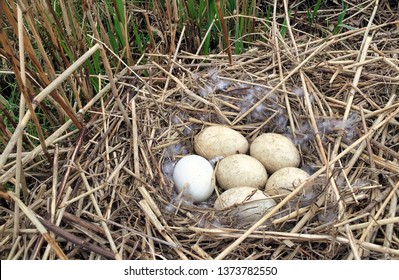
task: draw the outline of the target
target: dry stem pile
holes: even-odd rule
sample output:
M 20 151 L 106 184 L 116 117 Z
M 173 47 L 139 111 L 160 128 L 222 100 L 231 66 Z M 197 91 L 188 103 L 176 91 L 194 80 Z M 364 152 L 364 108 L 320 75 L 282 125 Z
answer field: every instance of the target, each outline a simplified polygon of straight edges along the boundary
M 10 140 L 11 151 L 6 149 L 0 157 L 0 183 L 23 181 L 20 193 L 1 191 L 0 255 L 2 259 L 216 259 L 387 259 L 399 257 L 399 209 L 397 200 L 399 184 L 399 107 L 397 87 L 399 81 L 398 38 L 397 22 L 365 27 L 323 39 L 312 38 L 288 25 L 289 39 L 282 39 L 274 29 L 263 35 L 269 37 L 269 44 L 255 44 L 247 53 L 234 57 L 234 65 L 229 65 L 226 54 L 203 56 L 177 50 L 170 62 L 167 55 L 148 55 L 149 64 L 127 67 L 115 75 L 115 79 L 78 112 L 78 117 L 87 121 L 82 129 L 66 133 L 73 122 L 68 121 L 45 140 L 52 163 L 45 157 L 42 145 L 22 154 L 22 165 L 18 165 L 12 149 L 17 143 Z M 263 132 L 277 132 L 291 138 L 301 151 L 302 160 L 301 167 L 313 175 L 303 184 L 313 184 L 318 192 L 300 200 L 295 199 L 297 189 L 254 225 L 239 225 L 231 223 L 222 211 L 212 210 L 215 194 L 205 203 L 195 204 L 177 199 L 170 177 L 173 164 L 183 155 L 193 153 L 193 137 L 205 126 L 224 124 L 242 133 L 250 141 Z M 49 93 L 44 90 L 38 102 Z

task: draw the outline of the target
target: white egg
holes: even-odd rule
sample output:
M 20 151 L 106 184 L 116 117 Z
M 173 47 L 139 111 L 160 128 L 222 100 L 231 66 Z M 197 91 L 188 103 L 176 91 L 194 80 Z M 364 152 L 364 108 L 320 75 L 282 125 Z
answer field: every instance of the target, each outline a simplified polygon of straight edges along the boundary
M 212 194 L 214 190 L 212 183 L 213 169 L 211 164 L 204 158 L 200 156 L 196 155 L 189 155 L 180 159 L 177 163 L 174 169 L 173 174 L 173 179 L 176 189 L 179 194 L 184 190 L 184 196 L 189 197 L 195 202 L 201 202 L 207 200 Z

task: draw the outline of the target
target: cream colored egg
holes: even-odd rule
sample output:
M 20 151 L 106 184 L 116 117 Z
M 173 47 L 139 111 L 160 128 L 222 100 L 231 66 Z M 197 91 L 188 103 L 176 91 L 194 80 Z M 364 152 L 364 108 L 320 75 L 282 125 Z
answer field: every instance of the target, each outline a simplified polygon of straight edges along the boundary
M 214 203 L 214 209 L 226 209 L 229 217 L 237 222 L 242 223 L 242 222 L 247 223 L 254 222 L 258 220 L 268 211 L 276 205 L 276 203 L 273 199 L 266 195 L 260 190 L 256 188 L 246 187 L 236 187 L 228 190 L 222 193 Z
M 187 155 L 179 160 L 174 168 L 173 173 L 173 179 L 178 195 L 183 191 L 184 196 L 191 199 L 195 202 L 201 202 L 207 200 L 212 194 L 214 190 L 213 183 L 212 185 L 213 168 L 209 161 L 202 157 L 197 155 Z
M 300 163 L 300 155 L 298 150 L 290 139 L 282 135 L 274 133 L 266 133 L 259 136 L 255 139 L 251 145 L 250 150 L 250 155 L 255 158 L 259 160 L 265 167 L 270 174 L 282 168 L 287 167 L 298 167 Z
M 218 183 L 220 187 L 226 190 L 237 187 L 247 186 L 248 187 L 258 188 L 263 190 L 265 186 L 268 176 L 267 172 L 264 166 L 256 159 L 248 155 L 242 154 L 235 154 L 227 157 L 221 160 L 217 166 L 216 174 L 216 178 Z
M 249 144 L 245 137 L 238 132 L 230 128 L 219 125 L 215 126 L 210 126 L 206 128 L 202 131 L 195 137 L 194 148 L 197 154 L 206 158 L 211 159 L 219 156 L 226 157 L 230 155 L 237 154 L 246 154 L 249 148 Z
M 310 176 L 308 173 L 301 169 L 294 167 L 286 167 L 281 169 L 280 169 L 271 175 L 266 184 L 265 192 L 271 196 L 286 196 L 291 192 L 303 182 Z M 302 193 L 306 193 L 312 191 L 312 186 L 305 186 Z

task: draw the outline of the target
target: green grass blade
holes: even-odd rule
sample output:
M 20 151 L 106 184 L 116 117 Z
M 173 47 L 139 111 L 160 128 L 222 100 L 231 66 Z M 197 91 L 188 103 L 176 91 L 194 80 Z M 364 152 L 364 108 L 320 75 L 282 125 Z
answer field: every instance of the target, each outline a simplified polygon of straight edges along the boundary
M 317 13 L 320 8 L 320 6 L 322 2 L 322 0 L 318 0 L 316 3 L 310 18 L 310 25 L 312 26 L 314 24 L 317 14 Z
M 345 17 L 346 13 L 346 8 L 345 3 L 346 2 L 342 1 L 342 10 L 338 17 L 337 24 L 334 29 L 333 32 L 334 35 L 338 34 L 341 30 L 343 26 L 343 21 Z
M 195 6 L 195 1 L 193 0 L 188 0 L 187 2 L 188 14 L 189 18 L 193 19 L 194 20 L 199 18 L 199 14 L 197 14 Z M 202 2 L 204 1 L 199 1 Z
M 144 51 L 143 45 L 144 45 L 141 39 L 141 37 L 138 31 L 138 28 L 135 22 L 135 20 L 136 19 L 132 18 L 132 25 L 134 37 L 135 47 L 138 49 L 139 53 L 143 53 Z
M 125 22 L 124 11 L 125 8 L 122 0 L 114 0 L 115 2 L 118 18 L 119 21 L 123 23 Z

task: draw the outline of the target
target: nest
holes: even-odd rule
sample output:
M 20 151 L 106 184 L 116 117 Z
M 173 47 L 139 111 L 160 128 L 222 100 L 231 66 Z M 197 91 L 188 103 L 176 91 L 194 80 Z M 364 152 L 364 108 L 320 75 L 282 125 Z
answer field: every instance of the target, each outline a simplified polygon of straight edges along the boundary
M 24 171 L 29 188 L 24 195 L 24 201 L 19 200 L 12 194 L 3 192 L 0 230 L 1 258 L 38 259 L 51 259 L 63 256 L 70 259 L 362 259 L 387 259 L 399 257 L 398 158 L 399 106 L 397 95 L 399 76 L 396 40 L 386 40 L 389 31 L 391 37 L 399 35 L 386 26 L 377 26 L 372 30 L 361 29 L 340 34 L 327 39 L 309 41 L 305 36 L 298 37 L 295 44 L 256 44 L 245 54 L 235 57 L 233 65 L 229 64 L 226 55 L 199 56 L 185 52 L 176 52 L 174 61 L 167 64 L 168 57 L 160 55 L 147 65 L 129 67 L 115 75 L 119 96 L 112 95 L 108 85 L 79 113 L 87 124 L 83 130 L 66 133 L 70 123 L 58 129 L 46 142 L 55 162 L 49 163 L 43 156 L 40 147 L 24 156 Z M 306 184 L 313 184 L 316 191 L 306 197 L 284 199 L 256 225 L 238 224 L 227 217 L 226 212 L 213 210 L 216 193 L 206 202 L 194 203 L 179 198 L 174 189 L 171 174 L 175 162 L 184 155 L 193 153 L 194 136 L 204 128 L 215 124 L 223 124 L 241 133 L 250 142 L 264 132 L 275 132 L 290 137 L 301 152 L 301 168 L 312 174 Z M 0 183 L 15 182 L 15 159 L 11 153 L 1 174 Z M 25 241 L 13 247 L 13 236 L 17 231 Z M 13 214 L 14 204 L 13 200 L 22 210 L 16 218 Z

